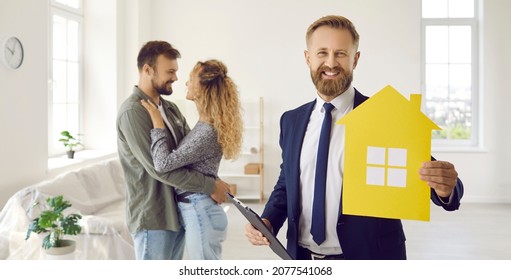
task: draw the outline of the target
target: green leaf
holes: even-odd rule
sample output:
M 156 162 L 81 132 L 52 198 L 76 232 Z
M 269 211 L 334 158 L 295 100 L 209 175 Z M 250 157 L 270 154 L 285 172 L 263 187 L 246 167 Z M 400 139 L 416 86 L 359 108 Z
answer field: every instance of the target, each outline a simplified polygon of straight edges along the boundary
M 63 215 L 58 211 L 54 211 L 46 210 L 41 213 L 39 218 L 38 225 L 39 227 L 43 228 L 56 227 L 55 222 Z
M 61 212 L 72 205 L 69 201 L 65 200 L 64 200 L 62 195 L 60 195 L 52 198 L 48 198 L 47 201 L 48 205 L 54 209 L 54 211 L 59 212 Z
M 70 131 L 63 131 L 62 130 L 61 135 L 67 138 L 71 138 L 74 139 L 73 136 L 68 132 Z
M 50 239 L 51 234 L 49 234 L 43 239 L 42 243 L 42 247 L 45 249 L 49 249 L 52 248 L 54 244 L 52 242 L 51 237 Z
M 30 236 L 31 232 L 34 232 L 38 234 L 43 232 L 47 232 L 47 230 L 46 229 L 39 226 L 39 218 L 35 218 L 29 225 L 29 227 L 26 236 L 25 240 L 28 240 Z
M 81 231 L 81 227 L 82 226 L 78 225 L 78 221 L 82 218 L 82 216 L 78 214 L 71 214 L 62 220 L 61 225 L 64 231 L 64 234 L 76 235 L 80 233 Z

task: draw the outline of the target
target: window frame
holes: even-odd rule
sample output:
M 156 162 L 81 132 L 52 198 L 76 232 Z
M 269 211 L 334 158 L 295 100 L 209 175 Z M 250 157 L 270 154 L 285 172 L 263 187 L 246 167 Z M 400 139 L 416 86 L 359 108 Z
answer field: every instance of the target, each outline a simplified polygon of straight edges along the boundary
M 471 99 L 471 132 L 470 139 L 432 139 L 432 149 L 439 149 L 453 150 L 456 148 L 479 148 L 482 142 L 480 130 L 481 121 L 480 118 L 480 109 L 479 62 L 479 16 L 479 0 L 474 0 L 474 16 L 471 18 L 463 18 L 459 17 L 455 18 L 426 18 L 422 17 L 422 5 L 421 8 L 421 90 L 426 97 L 426 48 L 426 28 L 429 26 L 469 26 L 471 29 Z M 427 98 L 424 98 L 423 109 L 426 108 Z
M 78 35 L 77 52 L 78 56 L 77 60 L 78 66 L 78 112 L 76 117 L 78 120 L 78 132 L 71 132 L 76 137 L 79 132 L 80 134 L 83 126 L 83 76 L 84 70 L 83 47 L 83 38 L 84 34 L 83 29 L 83 1 L 79 0 L 79 4 L 80 8 L 75 9 L 52 0 L 50 3 L 49 24 L 49 37 L 48 60 L 48 157 L 53 157 L 65 154 L 66 150 L 64 146 L 56 144 L 59 138 L 59 131 L 54 131 L 53 114 L 53 88 L 54 83 L 53 74 L 53 63 L 54 59 L 53 54 L 53 28 L 53 18 L 55 15 L 60 16 L 78 23 Z M 80 147 L 79 147 L 74 150 L 80 150 Z M 83 143 L 83 139 L 81 139 L 82 145 Z
M 58 9 L 67 11 L 71 13 L 73 13 L 80 16 L 83 16 L 83 0 L 77 0 L 78 2 L 78 8 L 74 8 L 70 6 L 63 4 L 55 0 L 51 0 L 50 4 L 52 8 L 53 7 L 58 8 Z

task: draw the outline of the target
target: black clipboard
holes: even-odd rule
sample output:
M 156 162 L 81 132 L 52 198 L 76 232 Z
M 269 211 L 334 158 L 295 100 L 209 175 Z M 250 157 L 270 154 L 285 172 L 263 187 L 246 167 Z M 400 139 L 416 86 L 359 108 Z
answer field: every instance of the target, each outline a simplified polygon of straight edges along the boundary
M 227 197 L 254 227 L 260 231 L 270 242 L 270 247 L 274 253 L 284 260 L 294 260 L 285 248 L 277 238 L 266 226 L 259 215 L 250 208 L 246 206 L 240 201 L 231 194 L 226 192 Z

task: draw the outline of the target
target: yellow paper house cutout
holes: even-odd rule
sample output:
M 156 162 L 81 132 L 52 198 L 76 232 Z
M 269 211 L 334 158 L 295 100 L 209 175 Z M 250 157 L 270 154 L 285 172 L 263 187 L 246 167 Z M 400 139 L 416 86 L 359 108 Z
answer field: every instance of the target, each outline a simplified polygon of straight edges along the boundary
M 441 129 L 425 115 L 421 111 L 421 94 L 410 94 L 410 102 L 391 86 L 387 86 L 335 123 L 345 125 L 345 145 L 342 208 L 343 214 L 390 218 L 430 221 L 430 189 L 426 182 L 422 181 L 419 176 L 419 170 L 423 163 L 431 160 L 431 130 Z

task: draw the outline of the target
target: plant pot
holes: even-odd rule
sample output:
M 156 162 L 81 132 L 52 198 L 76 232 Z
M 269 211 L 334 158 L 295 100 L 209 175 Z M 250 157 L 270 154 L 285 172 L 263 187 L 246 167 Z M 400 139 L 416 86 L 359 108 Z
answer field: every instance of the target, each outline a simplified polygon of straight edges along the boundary
M 46 259 L 55 260 L 68 260 L 73 259 L 75 258 L 74 254 L 76 247 L 76 242 L 72 240 L 61 240 L 62 247 L 53 247 L 49 249 L 45 250 L 46 255 Z
M 69 159 L 73 159 L 74 157 L 75 151 L 73 150 L 71 151 L 67 151 L 67 155 Z

